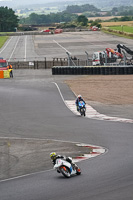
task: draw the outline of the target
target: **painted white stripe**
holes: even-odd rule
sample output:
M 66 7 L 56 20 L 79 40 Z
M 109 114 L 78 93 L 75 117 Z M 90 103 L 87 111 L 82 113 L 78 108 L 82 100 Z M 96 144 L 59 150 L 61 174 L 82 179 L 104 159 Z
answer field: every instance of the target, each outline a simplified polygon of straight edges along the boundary
M 57 83 L 55 82 L 51 82 L 55 84 L 57 88 L 62 99 L 67 108 L 69 109 L 75 114 L 75 109 L 74 111 L 70 109 L 67 103 L 65 102 L 67 101 L 65 101 L 63 96 Z M 77 114 L 78 114 L 78 113 L 77 112 Z
M 3 182 L 9 181 L 21 178 L 29 176 L 38 174 L 48 172 L 53 170 L 55 169 L 51 169 L 49 170 L 41 171 L 33 173 L 27 174 L 24 175 L 11 178 L 2 180 L 0 180 L 0 183 Z
M 26 52 L 27 48 L 26 50 L 27 44 L 27 35 L 25 38 L 25 50 L 24 61 L 26 61 L 26 60 L 27 50 Z
M 16 48 L 20 38 L 19 36 L 18 39 L 12 52 L 10 56 L 8 61 L 10 61 L 10 59 L 11 59 L 14 52 Z
M 133 123 L 133 120 L 132 119 L 120 118 L 116 117 L 112 117 L 102 114 L 101 114 L 94 109 L 89 105 L 86 104 L 86 117 L 89 118 L 98 120 L 102 120 L 111 121 L 120 122 Z M 69 109 L 73 111 L 74 114 L 75 112 L 76 116 L 78 114 L 79 116 L 79 114 L 76 109 L 75 103 L 74 99 L 73 101 L 67 101 L 69 100 L 65 101 L 68 106 Z
M 71 53 L 65 48 L 55 40 L 53 40 L 55 43 L 67 52 L 71 55 Z

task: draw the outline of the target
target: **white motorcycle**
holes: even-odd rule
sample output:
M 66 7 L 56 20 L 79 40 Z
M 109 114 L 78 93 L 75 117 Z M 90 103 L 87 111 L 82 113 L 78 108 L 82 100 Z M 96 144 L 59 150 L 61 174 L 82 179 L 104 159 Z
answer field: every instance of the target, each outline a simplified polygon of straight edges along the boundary
M 62 173 L 64 176 L 65 177 L 69 178 L 70 177 L 73 175 L 80 175 L 81 173 L 81 171 L 79 167 L 77 167 L 77 164 L 75 168 L 74 164 L 70 163 L 67 161 L 60 158 L 59 157 L 56 161 L 56 164 L 54 165 L 54 169 L 57 170 L 58 173 Z

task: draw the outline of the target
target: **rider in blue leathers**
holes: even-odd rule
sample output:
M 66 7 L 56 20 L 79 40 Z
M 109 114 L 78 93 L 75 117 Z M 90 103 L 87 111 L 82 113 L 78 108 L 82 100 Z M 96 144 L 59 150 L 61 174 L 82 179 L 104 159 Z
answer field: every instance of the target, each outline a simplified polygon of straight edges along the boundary
M 82 101 L 86 104 L 84 100 L 81 95 L 78 95 L 75 103 L 77 107 L 77 111 L 79 111 L 79 102 Z

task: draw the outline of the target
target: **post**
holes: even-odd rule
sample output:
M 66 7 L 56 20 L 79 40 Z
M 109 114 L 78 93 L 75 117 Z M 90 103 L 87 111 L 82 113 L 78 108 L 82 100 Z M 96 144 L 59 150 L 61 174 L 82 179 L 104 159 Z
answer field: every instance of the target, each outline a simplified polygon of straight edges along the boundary
M 70 59 L 70 56 L 68 52 L 65 53 L 68 55 L 68 66 L 70 66 L 70 61 L 71 63 Z
M 123 52 L 124 64 L 125 66 L 126 64 L 126 55 L 124 51 L 121 52 Z
M 105 51 L 105 66 L 107 66 L 107 53 Z
M 121 25 L 122 31 L 123 33 L 123 25 Z
M 87 66 L 89 65 L 89 61 L 88 63 L 89 59 L 89 56 L 87 51 L 85 51 L 85 52 L 87 56 Z
M 45 65 L 45 69 L 47 69 L 47 67 L 46 56 L 44 59 Z
M 71 62 L 75 67 L 76 65 L 73 61 L 69 53 L 67 51 L 66 53 L 68 56 L 68 66 L 70 66 Z

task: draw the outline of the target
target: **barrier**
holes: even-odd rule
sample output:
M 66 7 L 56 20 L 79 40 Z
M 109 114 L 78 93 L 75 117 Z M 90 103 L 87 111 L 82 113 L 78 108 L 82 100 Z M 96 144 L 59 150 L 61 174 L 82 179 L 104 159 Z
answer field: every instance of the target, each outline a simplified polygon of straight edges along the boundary
M 3 79 L 4 77 L 4 72 L 2 71 L 0 71 L 0 78 Z
M 52 67 L 52 74 L 55 75 L 124 75 L 133 74 L 133 66 L 95 66 L 97 67 L 93 66 L 56 66 Z
M 4 78 L 10 78 L 10 71 L 6 70 L 2 71 L 4 72 Z
M 0 79 L 9 78 L 10 78 L 10 72 L 7 70 L 3 70 L 1 71 L 0 72 Z

